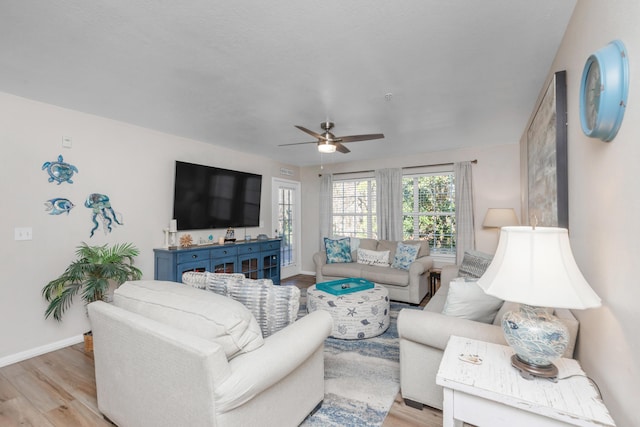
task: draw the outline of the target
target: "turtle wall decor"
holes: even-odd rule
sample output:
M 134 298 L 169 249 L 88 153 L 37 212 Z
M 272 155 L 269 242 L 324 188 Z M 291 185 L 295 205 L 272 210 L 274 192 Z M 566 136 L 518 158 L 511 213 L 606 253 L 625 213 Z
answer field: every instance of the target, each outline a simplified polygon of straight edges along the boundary
M 73 184 L 72 177 L 74 173 L 78 173 L 77 167 L 66 162 L 64 162 L 63 156 L 59 154 L 57 161 L 45 162 L 42 167 L 42 170 L 46 170 L 49 175 L 48 182 L 55 182 L 59 185 L 63 182 L 68 182 L 69 184 Z

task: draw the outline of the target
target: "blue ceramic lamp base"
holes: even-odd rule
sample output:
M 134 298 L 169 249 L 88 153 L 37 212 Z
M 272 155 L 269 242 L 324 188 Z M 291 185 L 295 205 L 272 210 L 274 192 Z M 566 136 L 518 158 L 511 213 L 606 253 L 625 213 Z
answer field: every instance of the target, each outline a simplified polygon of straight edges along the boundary
M 569 342 L 569 333 L 566 327 L 559 319 L 548 312 L 545 308 L 526 305 L 522 304 L 519 311 L 510 311 L 505 314 L 502 321 L 502 325 L 506 341 L 514 350 L 516 354 L 511 357 L 512 365 L 520 371 L 521 376 L 527 379 L 535 377 L 554 378 L 558 377 L 558 370 L 552 361 L 562 356 Z

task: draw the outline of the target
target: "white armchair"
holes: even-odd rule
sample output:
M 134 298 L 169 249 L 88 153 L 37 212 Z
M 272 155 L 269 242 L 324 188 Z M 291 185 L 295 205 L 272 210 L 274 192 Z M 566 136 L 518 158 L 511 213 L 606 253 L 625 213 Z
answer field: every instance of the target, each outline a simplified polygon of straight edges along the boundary
M 247 309 L 237 302 L 212 292 L 205 292 L 172 282 L 140 281 L 125 283 L 115 292 L 113 304 L 94 302 L 88 308 L 94 339 L 94 354 L 98 407 L 105 416 L 119 426 L 223 426 L 292 426 L 300 424 L 308 414 L 318 407 L 324 397 L 324 373 L 323 344 L 332 329 L 332 317 L 324 311 L 314 312 L 263 340 L 256 321 Z M 295 342 L 295 351 L 290 350 Z

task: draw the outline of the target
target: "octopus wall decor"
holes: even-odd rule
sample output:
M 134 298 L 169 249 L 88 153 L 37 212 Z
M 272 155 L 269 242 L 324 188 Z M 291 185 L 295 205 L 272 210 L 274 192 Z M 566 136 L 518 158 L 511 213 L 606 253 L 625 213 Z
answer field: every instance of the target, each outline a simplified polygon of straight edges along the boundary
M 98 229 L 99 225 L 98 218 L 103 223 L 103 230 L 105 234 L 112 231 L 112 226 L 113 222 L 119 225 L 123 225 L 121 214 L 114 211 L 111 205 L 109 197 L 107 195 L 98 193 L 92 193 L 87 198 L 85 202 L 85 207 L 91 209 L 92 209 L 92 221 L 94 225 L 90 233 L 90 237 L 93 237 L 95 231 Z

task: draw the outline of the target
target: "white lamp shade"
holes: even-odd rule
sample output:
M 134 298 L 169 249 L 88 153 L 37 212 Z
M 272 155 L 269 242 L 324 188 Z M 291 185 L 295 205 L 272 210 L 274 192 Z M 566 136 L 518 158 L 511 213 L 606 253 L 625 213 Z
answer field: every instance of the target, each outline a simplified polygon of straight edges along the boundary
M 502 227 L 497 250 L 492 262 L 482 277 L 478 280 L 478 284 L 487 294 L 495 296 L 504 300 L 536 306 L 575 309 L 583 309 L 601 306 L 601 300 L 591 288 L 579 270 L 571 251 L 567 230 L 562 228 L 540 227 Z
M 506 226 L 515 226 L 519 225 L 519 221 L 513 208 L 490 208 L 487 212 L 484 219 L 483 223 L 483 227 L 487 227 L 498 228 Z

